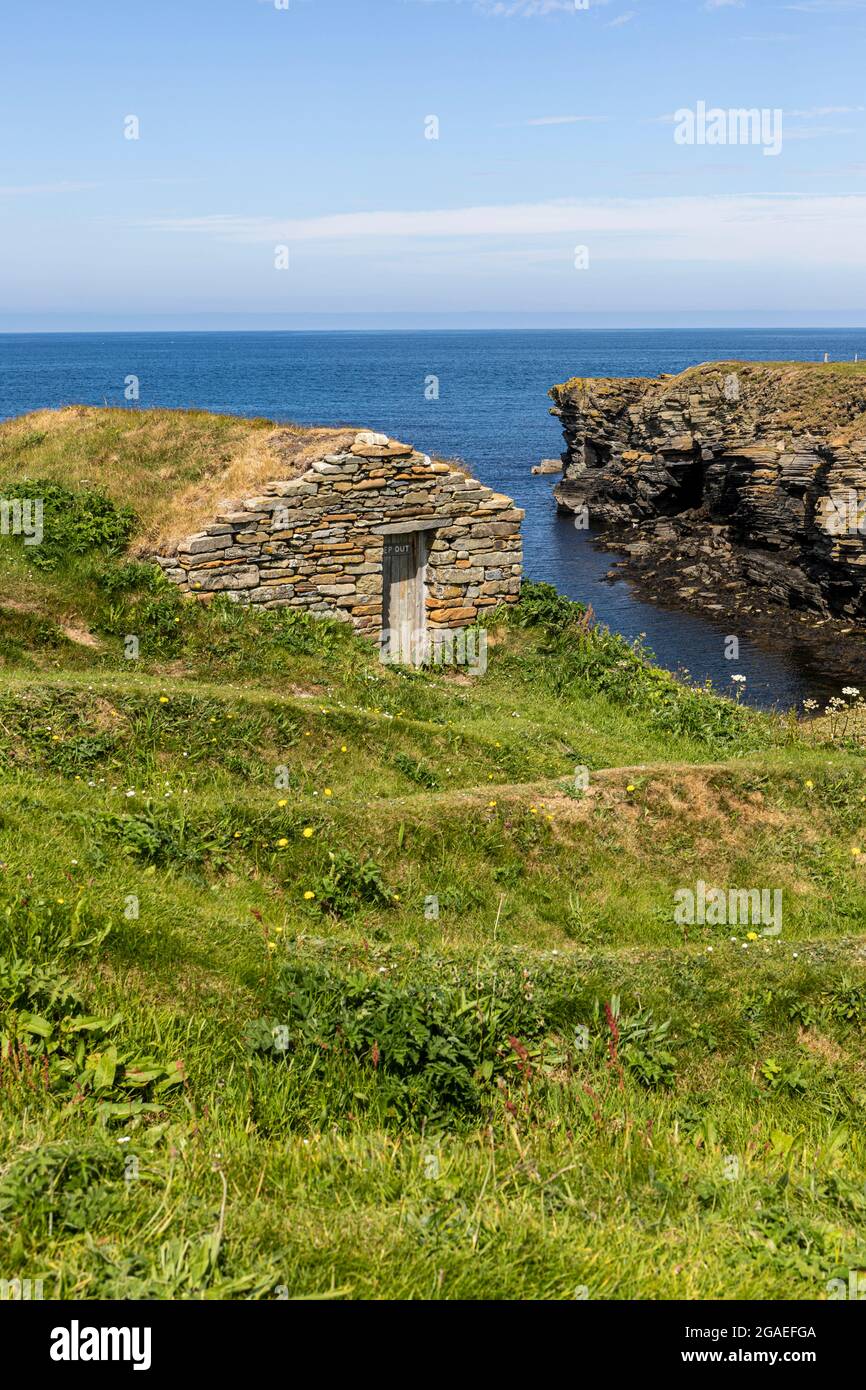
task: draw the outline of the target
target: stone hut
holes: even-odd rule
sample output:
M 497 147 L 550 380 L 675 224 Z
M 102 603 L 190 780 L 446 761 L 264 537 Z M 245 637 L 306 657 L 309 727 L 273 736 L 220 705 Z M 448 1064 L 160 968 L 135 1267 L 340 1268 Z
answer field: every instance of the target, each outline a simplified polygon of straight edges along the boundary
M 212 522 L 155 557 L 168 578 L 204 602 L 221 591 L 238 603 L 290 608 L 349 619 L 358 632 L 379 641 L 388 659 L 416 665 L 428 657 L 433 634 L 474 626 L 496 605 L 513 603 L 518 596 L 522 565 L 521 523 L 524 514 L 509 498 L 491 490 L 451 463 L 439 462 L 381 434 L 361 431 L 344 451 L 297 465 L 296 474 L 266 482 L 258 495 L 221 503 Z

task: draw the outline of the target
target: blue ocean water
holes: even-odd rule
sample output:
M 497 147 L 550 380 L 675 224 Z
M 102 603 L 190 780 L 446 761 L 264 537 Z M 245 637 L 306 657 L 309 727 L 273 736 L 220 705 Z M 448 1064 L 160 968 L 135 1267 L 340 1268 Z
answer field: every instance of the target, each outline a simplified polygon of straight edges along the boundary
M 301 423 L 350 424 L 384 431 L 431 453 L 463 459 L 483 482 L 512 496 L 526 510 L 525 539 L 527 575 L 550 582 L 567 595 L 591 603 L 599 619 L 631 639 L 643 634 L 661 665 L 711 678 L 720 689 L 730 692 L 732 671 L 747 676 L 746 699 L 756 704 L 788 707 L 807 697 L 837 690 L 796 646 L 772 654 L 743 642 L 736 666 L 724 659 L 724 628 L 640 599 L 627 581 L 602 582 L 613 559 L 556 512 L 551 493 L 555 478 L 530 476 L 530 468 L 543 457 L 557 457 L 563 447 L 558 422 L 548 414 L 547 388 L 572 376 L 653 376 L 712 360 L 821 360 L 825 351 L 836 361 L 866 355 L 866 329 L 564 330 L 87 333 L 0 335 L 0 418 L 70 403 L 125 405 L 124 380 L 134 374 L 140 385 L 140 406 L 187 407 Z

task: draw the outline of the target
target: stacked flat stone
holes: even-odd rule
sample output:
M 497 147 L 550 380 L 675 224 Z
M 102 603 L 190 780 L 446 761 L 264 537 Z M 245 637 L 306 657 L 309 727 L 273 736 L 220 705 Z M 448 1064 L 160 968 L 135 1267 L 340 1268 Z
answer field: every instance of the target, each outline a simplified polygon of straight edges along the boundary
M 238 603 L 291 608 L 346 618 L 361 633 L 378 634 L 382 627 L 384 536 L 403 530 L 430 530 L 432 537 L 426 567 L 427 616 L 430 628 L 457 628 L 476 621 L 487 609 L 517 601 L 522 568 L 521 511 L 509 498 L 490 489 L 462 471 L 437 461 L 379 433 L 359 432 L 348 452 L 328 455 L 310 465 L 300 477 L 266 483 L 260 495 L 223 503 L 212 524 L 181 541 L 174 556 L 155 555 L 168 578 L 205 603 L 221 592 Z

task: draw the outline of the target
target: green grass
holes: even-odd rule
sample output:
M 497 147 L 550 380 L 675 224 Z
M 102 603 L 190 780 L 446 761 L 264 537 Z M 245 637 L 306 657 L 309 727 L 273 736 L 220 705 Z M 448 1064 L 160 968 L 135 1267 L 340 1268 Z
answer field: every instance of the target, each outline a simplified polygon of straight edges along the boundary
M 340 623 L 181 602 L 161 581 L 94 537 L 40 571 L 11 539 L 0 542 L 0 557 L 33 606 L 5 608 L 0 686 L 0 1276 L 43 1279 L 46 1297 L 575 1298 L 824 1298 L 828 1281 L 866 1263 L 863 1110 L 866 1099 L 866 772 L 858 742 L 683 688 L 544 586 L 526 586 L 518 612 L 493 618 L 487 674 L 388 669 Z M 674 893 L 697 883 L 782 890 L 783 934 L 675 921 Z M 56 621 L 58 595 L 78 640 L 65 639 Z M 140 635 L 139 659 L 123 656 L 128 633 Z

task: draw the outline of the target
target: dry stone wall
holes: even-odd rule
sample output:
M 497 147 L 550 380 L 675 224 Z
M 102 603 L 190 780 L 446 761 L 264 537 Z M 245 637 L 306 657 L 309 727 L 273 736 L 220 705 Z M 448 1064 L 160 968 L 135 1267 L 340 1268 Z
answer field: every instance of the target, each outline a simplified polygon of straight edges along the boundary
M 377 636 L 382 627 L 384 543 L 386 535 L 415 529 L 429 532 L 425 582 L 427 618 L 431 630 L 457 628 L 476 622 L 489 608 L 514 602 L 518 596 L 522 564 L 521 522 L 524 514 L 507 496 L 498 494 L 457 468 L 431 459 L 384 435 L 361 431 L 348 452 L 327 455 L 310 466 L 301 476 L 267 483 L 261 495 L 223 503 L 212 524 L 178 544 L 175 554 L 155 556 L 168 577 L 197 599 L 207 601 L 222 592 L 238 603 L 291 608 L 344 617 L 361 633 Z

